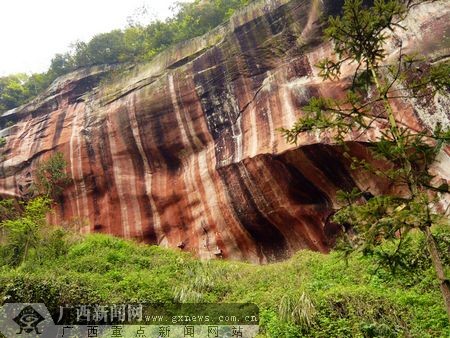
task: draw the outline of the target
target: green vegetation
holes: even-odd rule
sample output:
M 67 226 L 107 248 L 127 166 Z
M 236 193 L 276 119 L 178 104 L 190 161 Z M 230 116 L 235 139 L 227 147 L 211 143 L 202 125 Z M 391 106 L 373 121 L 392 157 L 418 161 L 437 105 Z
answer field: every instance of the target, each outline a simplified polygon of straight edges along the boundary
M 35 74 L 29 77 L 27 74 L 15 74 L 0 78 L 0 113 L 14 108 L 27 102 L 30 98 L 35 96 L 46 87 L 50 83 L 45 78 L 44 74 Z
M 58 248 L 62 248 L 61 244 L 64 236 L 64 231 L 49 225 L 46 218 L 53 200 L 57 198 L 69 181 L 65 172 L 66 162 L 63 157 L 62 153 L 56 153 L 46 160 L 39 164 L 36 170 L 36 178 L 32 195 L 21 201 L 17 201 L 13 199 L 6 199 L 0 200 L 0 242 L 0 257 L 2 264 L 6 264 L 10 266 L 17 266 L 24 262 L 32 255 L 34 259 L 42 260 L 52 258 L 41 254 L 43 249 L 49 245 L 54 249 L 53 254 L 60 254 L 61 252 Z
M 425 245 L 429 253 L 450 319 L 450 281 L 446 275 L 442 258 L 430 229 L 434 226 L 449 226 L 448 210 L 440 211 L 439 205 L 443 195 L 450 193 L 448 184 L 436 179 L 430 169 L 443 148 L 450 145 L 450 129 L 444 129 L 438 122 L 434 130 L 414 131 L 397 119 L 393 103 L 395 99 L 421 99 L 432 100 L 439 92 L 447 96 L 450 89 L 450 61 L 430 64 L 423 58 L 403 54 L 400 47 L 397 63 L 386 66 L 383 62 L 386 57 L 385 43 L 389 37 L 388 33 L 399 27 L 408 13 L 409 7 L 422 1 L 408 1 L 408 6 L 398 0 L 377 0 L 372 7 L 365 7 L 362 0 L 345 0 L 342 17 L 330 17 L 324 36 L 333 42 L 336 58 L 322 60 L 318 66 L 324 79 L 342 79 L 341 68 L 348 63 L 355 65 L 355 70 L 349 80 L 351 86 L 345 99 L 314 97 L 304 109 L 306 113 L 291 129 L 283 130 L 288 141 L 295 143 L 299 134 L 305 132 L 327 133 L 333 135 L 335 143 L 341 146 L 353 170 L 365 171 L 381 178 L 396 190 L 373 196 L 366 186 L 339 192 L 341 205 L 334 215 L 333 220 L 341 225 L 344 233 L 340 247 L 348 254 L 357 251 L 372 255 L 383 242 L 397 243 L 378 257 L 394 270 L 403 262 L 403 248 L 411 243 L 406 239 L 410 231 L 421 231 L 426 237 Z M 367 145 L 372 158 L 380 161 L 368 160 L 360 155 L 353 155 L 347 143 L 349 139 L 362 142 L 369 133 L 383 125 L 387 126 L 377 135 L 376 131 Z
M 83 67 L 104 64 L 112 64 L 128 62 L 139 62 L 151 60 L 158 53 L 175 44 L 203 34 L 225 21 L 238 9 L 248 4 L 251 0 L 196 0 L 192 2 L 181 2 L 176 5 L 174 16 L 164 21 L 155 21 L 147 25 L 133 24 L 123 30 L 114 30 L 110 32 L 98 34 L 87 42 L 76 41 L 69 52 L 55 55 L 47 72 L 27 76 L 26 74 L 15 74 L 0 78 L 0 114 L 25 103 L 47 88 L 51 82 L 60 76 Z
M 402 262 L 393 275 L 389 265 L 382 265 L 376 257 L 398 245 L 395 241 L 378 246 L 371 257 L 358 254 L 342 259 L 341 253 L 333 252 L 328 255 L 303 250 L 287 261 L 264 266 L 221 260 L 201 261 L 184 252 L 141 244 L 100 234 L 82 236 L 68 229 L 53 226 L 45 219 L 51 203 L 50 197 L 65 179 L 65 163 L 60 153 L 39 164 L 36 178 L 45 182 L 42 194 L 23 202 L 0 200 L 0 303 L 44 302 L 54 316 L 58 316 L 60 306 L 84 304 L 163 303 L 217 303 L 250 302 L 260 306 L 261 337 L 426 337 L 447 337 L 450 333 L 450 326 L 436 287 L 435 273 L 425 247 L 425 236 L 415 233 L 402 238 L 410 244 L 402 247 Z M 434 235 L 439 249 L 444 252 L 443 265 L 450 266 L 450 231 L 446 228 L 436 228 Z
M 35 172 L 35 176 L 33 188 L 33 193 L 36 195 L 42 195 L 55 200 L 61 195 L 65 187 L 70 183 L 70 179 L 65 170 L 66 170 L 67 162 L 65 161 L 63 153 L 57 152 L 48 159 L 39 164 Z
M 0 269 L 0 302 L 44 302 L 57 315 L 59 305 L 74 304 L 149 302 L 199 301 L 206 302 L 255 302 L 261 309 L 262 337 L 421 337 L 449 337 L 450 326 L 437 289 L 433 270 L 424 247 L 424 236 L 410 236 L 411 242 L 407 254 L 413 265 L 401 270 L 395 277 L 372 258 L 359 255 L 351 257 L 347 266 L 338 253 L 327 255 L 303 250 L 286 262 L 261 266 L 245 263 L 217 260 L 202 262 L 185 253 L 153 246 L 142 245 L 100 234 L 83 237 L 73 237 L 65 231 L 65 235 L 42 244 L 39 255 L 31 255 L 16 268 L 4 264 Z M 450 248 L 450 234 L 438 230 L 435 234 L 441 247 Z M 447 264 L 450 258 L 447 254 Z
M 35 177 L 31 191 L 20 200 L 12 199 L 0 199 L 0 265 L 6 265 L 14 267 L 22 264 L 30 258 L 39 261 L 52 258 L 41 254 L 47 251 L 46 247 L 51 247 L 53 256 L 63 253 L 65 231 L 58 227 L 51 226 L 47 221 L 47 215 L 50 211 L 52 202 L 56 200 L 70 181 L 65 171 L 67 164 L 62 153 L 58 152 L 39 163 L 35 171 Z
M 27 201 L 0 200 L 0 302 L 43 302 L 56 315 L 60 306 L 68 304 L 179 302 L 254 302 L 261 308 L 261 337 L 450 337 L 450 325 L 438 288 L 445 294 L 450 263 L 450 232 L 445 215 L 437 213 L 431 206 L 438 201 L 434 193 L 448 193 L 448 186 L 435 184 L 428 169 L 440 150 L 450 140 L 449 133 L 439 126 L 432 132 L 414 133 L 395 122 L 390 100 L 399 87 L 416 98 L 448 89 L 449 69 L 447 64 L 430 65 L 423 60 L 400 54 L 397 65 L 383 67 L 385 30 L 397 26 L 408 10 L 398 1 L 375 1 L 375 8 L 364 8 L 361 0 L 347 0 L 342 18 L 332 18 L 326 33 L 335 43 L 338 61 L 326 60 L 320 64 L 324 78 L 339 78 L 342 62 L 356 61 L 357 68 L 346 100 L 340 101 L 330 98 L 314 98 L 306 108 L 307 114 L 292 129 L 284 131 L 289 140 L 295 142 L 299 133 L 314 130 L 333 131 L 355 169 L 363 169 L 403 187 L 407 194 L 366 197 L 368 192 L 358 190 L 342 192 L 342 208 L 335 214 L 334 221 L 351 225 L 352 233 L 345 233 L 340 251 L 326 255 L 303 250 L 285 262 L 261 266 L 247 263 L 218 260 L 203 262 L 184 252 L 140 244 L 99 234 L 82 236 L 47 223 L 46 216 L 52 199 L 57 199 L 68 180 L 62 155 L 58 154 L 41 164 L 36 171 L 34 197 Z M 143 27 L 137 26 L 96 36 L 88 43 L 76 43 L 72 52 L 56 56 L 48 73 L 27 78 L 21 75 L 11 76 L 0 89 L 0 110 L 25 102 L 57 76 L 80 67 L 102 63 L 133 62 L 151 59 L 158 52 L 178 41 L 201 34 L 221 22 L 246 1 L 217 1 L 179 5 L 181 10 L 173 19 Z M 376 157 L 393 165 L 383 171 L 372 163 L 351 156 L 344 139 L 351 131 L 368 132 L 377 118 L 388 124 L 387 130 L 370 148 Z M 380 102 L 384 114 L 373 116 L 367 108 Z M 371 102 L 363 101 L 372 87 Z M 414 76 L 417 69 L 421 69 L 421 77 Z
M 27 259 L 30 251 L 39 254 L 41 243 L 47 230 L 46 215 L 49 210 L 50 200 L 40 197 L 38 197 L 26 203 L 22 212 L 18 212 L 20 216 L 11 219 L 7 219 L 2 222 L 0 226 L 3 232 L 4 244 L 1 248 L 0 255 L 5 263 L 16 266 Z
M 100 234 L 82 236 L 67 229 L 53 226 L 47 222 L 46 217 L 51 201 L 49 197 L 65 178 L 65 162 L 59 153 L 40 164 L 36 172 L 46 178 L 42 194 L 24 202 L 0 200 L 0 304 L 15 302 L 43 302 L 56 317 L 59 313 L 59 307 L 69 304 L 179 303 L 205 302 L 214 303 L 253 302 L 260 307 L 261 337 L 428 337 L 446 337 L 450 332 L 450 325 L 440 299 L 430 259 L 425 248 L 425 237 L 419 233 L 409 234 L 404 240 L 410 244 L 402 247 L 402 262 L 393 275 L 389 265 L 382 265 L 376 257 L 398 245 L 395 241 L 377 247 L 372 257 L 358 254 L 347 257 L 347 263 L 337 251 L 327 255 L 303 250 L 288 261 L 262 266 L 247 263 L 217 260 L 203 262 L 184 252 L 141 244 Z M 439 249 L 444 252 L 443 265 L 450 266 L 450 233 L 447 228 L 436 228 L 434 235 Z

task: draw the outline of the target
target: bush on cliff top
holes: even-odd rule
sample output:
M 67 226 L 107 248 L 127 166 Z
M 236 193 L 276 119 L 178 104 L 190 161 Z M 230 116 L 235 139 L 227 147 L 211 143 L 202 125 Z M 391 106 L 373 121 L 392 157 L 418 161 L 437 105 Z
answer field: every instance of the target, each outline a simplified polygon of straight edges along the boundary
M 56 54 L 52 60 L 47 72 L 33 74 L 29 76 L 25 74 L 13 74 L 0 78 L 0 114 L 23 104 L 30 100 L 44 90 L 58 77 L 80 68 L 95 65 L 146 61 L 150 60 L 157 54 L 175 44 L 203 34 L 225 21 L 237 10 L 248 4 L 251 0 L 196 0 L 192 2 L 178 2 L 174 10 L 174 15 L 164 21 L 154 21 L 146 25 L 132 23 L 124 30 L 114 30 L 96 35 L 88 42 L 77 41 L 73 43 L 70 51 L 62 54 Z
M 202 262 L 183 252 L 152 246 L 142 245 L 105 235 L 95 234 L 69 241 L 62 253 L 52 259 L 44 260 L 32 256 L 16 269 L 4 265 L 0 270 L 0 302 L 45 302 L 51 311 L 57 312 L 60 304 L 81 304 L 106 303 L 195 301 L 208 302 L 254 302 L 261 308 L 262 337 L 395 337 L 399 336 L 420 337 L 447 337 L 450 333 L 450 327 L 436 287 L 432 269 L 425 254 L 421 256 L 423 236 L 411 236 L 411 250 L 405 253 L 405 259 L 415 264 L 414 269 L 404 268 L 394 277 L 383 267 L 377 265 L 371 257 L 354 256 L 348 266 L 337 253 L 327 255 L 303 250 L 286 262 L 261 266 L 246 263 L 217 260 Z M 438 230 L 436 234 L 441 244 L 448 246 L 449 234 Z

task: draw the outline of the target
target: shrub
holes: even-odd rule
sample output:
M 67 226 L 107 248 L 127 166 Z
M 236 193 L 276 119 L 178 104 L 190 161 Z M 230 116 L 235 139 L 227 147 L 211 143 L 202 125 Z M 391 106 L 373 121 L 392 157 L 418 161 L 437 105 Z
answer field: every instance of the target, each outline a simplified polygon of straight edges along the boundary
M 55 200 L 61 195 L 65 187 L 70 183 L 70 179 L 65 170 L 67 165 L 63 152 L 57 152 L 49 158 L 38 165 L 35 171 L 35 178 L 33 188 L 35 195 L 44 195 Z

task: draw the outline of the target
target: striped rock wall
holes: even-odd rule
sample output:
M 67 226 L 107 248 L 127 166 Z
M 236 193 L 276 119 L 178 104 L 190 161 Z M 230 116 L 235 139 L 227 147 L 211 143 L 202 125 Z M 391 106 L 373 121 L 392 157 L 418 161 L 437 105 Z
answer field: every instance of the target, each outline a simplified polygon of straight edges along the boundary
M 332 244 L 337 229 L 329 220 L 337 189 L 350 189 L 357 185 L 377 193 L 389 187 L 363 172 L 352 172 L 338 148 L 315 136 L 302 136 L 297 146 L 287 144 L 277 128 L 291 126 L 302 113 L 301 108 L 310 97 L 319 95 L 340 97 L 346 83 L 322 82 L 313 64 L 331 53 L 330 46 L 322 42 L 319 17 L 324 13 L 335 13 L 340 7 L 340 1 L 298 0 L 267 0 L 256 2 L 210 33 L 172 48 L 145 65 L 130 66 L 120 74 L 111 66 L 99 66 L 69 74 L 59 79 L 41 96 L 29 104 L 6 113 L 0 119 L 3 128 L 0 135 L 7 138 L 0 164 L 0 195 L 18 197 L 27 193 L 37 164 L 57 151 L 63 152 L 68 163 L 67 171 L 73 180 L 55 206 L 51 217 L 53 222 L 67 226 L 76 226 L 83 232 L 102 232 L 191 251 L 204 258 L 220 257 L 261 262 L 282 259 L 303 248 L 326 252 Z M 398 32 L 405 50 L 417 50 L 437 59 L 450 55 L 449 2 L 439 1 L 415 9 L 406 32 Z M 413 128 L 431 127 L 436 121 L 449 122 L 448 99 L 442 96 L 439 101 L 426 103 L 402 101 L 395 102 L 399 119 Z M 362 143 L 353 142 L 351 146 L 355 153 L 365 154 Z M 392 58 L 399 51 L 392 41 Z M 443 164 L 449 156 L 443 153 Z

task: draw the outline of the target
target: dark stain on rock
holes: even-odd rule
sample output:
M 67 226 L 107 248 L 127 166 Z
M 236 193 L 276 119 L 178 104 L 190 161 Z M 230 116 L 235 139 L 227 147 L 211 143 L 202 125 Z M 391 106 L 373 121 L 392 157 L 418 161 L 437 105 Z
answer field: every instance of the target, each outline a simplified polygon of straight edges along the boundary
M 67 109 L 65 109 L 61 112 L 60 113 L 56 122 L 55 131 L 53 138 L 52 144 L 54 147 L 57 143 L 61 135 L 63 128 L 63 127 L 67 112 Z
M 351 191 L 356 185 L 346 165 L 342 161 L 342 155 L 340 155 L 339 148 L 322 144 L 318 144 L 302 147 L 302 150 L 309 160 L 313 162 L 316 168 L 322 171 L 330 181 L 334 183 L 338 188 L 344 191 Z
M 219 169 L 220 175 L 227 189 L 229 200 L 234 211 L 242 225 L 254 239 L 256 244 L 260 247 L 263 254 L 270 259 L 283 259 L 288 249 L 286 240 L 276 226 L 269 221 L 261 212 L 256 204 L 244 178 L 240 174 L 238 165 L 231 165 L 227 167 Z

